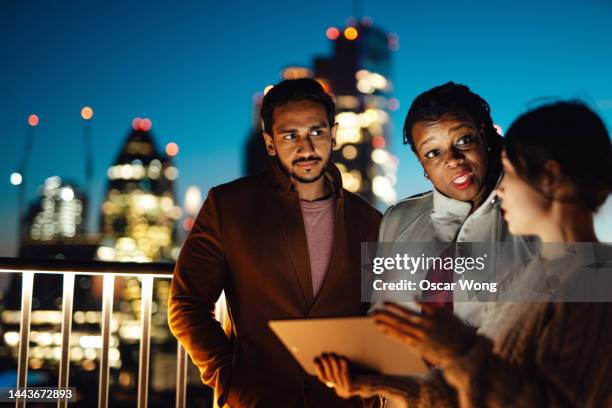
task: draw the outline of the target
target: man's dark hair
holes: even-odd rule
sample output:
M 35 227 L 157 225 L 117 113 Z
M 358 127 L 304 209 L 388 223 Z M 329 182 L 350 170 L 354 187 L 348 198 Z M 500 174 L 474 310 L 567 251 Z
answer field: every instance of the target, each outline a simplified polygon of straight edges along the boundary
M 326 93 L 320 83 L 314 79 L 306 78 L 285 80 L 277 84 L 267 92 L 263 99 L 260 114 L 263 121 L 263 131 L 272 135 L 274 109 L 280 106 L 293 102 L 306 101 L 310 101 L 322 104 L 326 110 L 329 124 L 331 127 L 335 121 L 335 104 L 330 95 Z
M 541 106 L 522 115 L 512 124 L 506 134 L 505 141 L 506 154 L 521 178 L 538 190 L 538 183 L 547 172 L 545 165 L 547 161 L 554 160 L 559 164 L 563 179 L 568 180 L 574 189 L 574 196 L 568 199 L 593 212 L 603 204 L 612 190 L 612 146 L 608 132 L 601 118 L 581 101 L 562 101 Z

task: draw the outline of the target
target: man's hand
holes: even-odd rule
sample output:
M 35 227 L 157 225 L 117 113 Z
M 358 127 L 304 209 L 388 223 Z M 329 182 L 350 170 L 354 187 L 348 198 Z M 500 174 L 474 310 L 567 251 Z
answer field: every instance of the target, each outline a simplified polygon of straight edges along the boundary
M 376 386 L 372 380 L 373 376 L 363 375 L 351 376 L 350 364 L 349 360 L 344 357 L 333 354 L 324 353 L 319 357 L 315 359 L 318 379 L 335 390 L 336 394 L 340 397 L 346 399 L 353 397 L 368 398 L 374 397 L 381 393 L 380 388 Z

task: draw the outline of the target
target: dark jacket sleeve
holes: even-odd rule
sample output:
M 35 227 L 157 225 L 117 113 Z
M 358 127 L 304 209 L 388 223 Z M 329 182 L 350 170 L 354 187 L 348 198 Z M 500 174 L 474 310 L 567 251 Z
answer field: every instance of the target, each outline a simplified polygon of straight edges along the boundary
M 191 231 L 181 250 L 173 275 L 169 301 L 169 324 L 173 334 L 185 348 L 195 365 L 200 369 L 202 382 L 215 388 L 215 393 L 220 402 L 225 401 L 230 379 L 232 362 L 232 347 L 221 325 L 214 317 L 215 304 L 229 279 L 229 272 L 225 257 L 221 234 L 221 222 L 216 202 L 214 189 L 211 189 Z

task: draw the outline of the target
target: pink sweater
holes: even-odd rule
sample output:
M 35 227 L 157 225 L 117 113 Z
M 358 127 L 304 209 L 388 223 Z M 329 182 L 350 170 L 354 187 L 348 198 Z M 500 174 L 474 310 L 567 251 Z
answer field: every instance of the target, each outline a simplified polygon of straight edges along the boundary
M 334 233 L 335 197 L 329 199 L 314 201 L 300 200 L 306 234 L 310 264 L 313 292 L 313 296 L 316 297 L 322 285 L 328 268 L 332 250 Z

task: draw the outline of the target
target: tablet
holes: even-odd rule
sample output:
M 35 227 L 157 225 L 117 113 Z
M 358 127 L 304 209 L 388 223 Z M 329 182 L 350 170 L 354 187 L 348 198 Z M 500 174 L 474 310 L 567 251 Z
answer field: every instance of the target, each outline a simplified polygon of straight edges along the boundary
M 369 317 L 344 317 L 340 318 L 306 319 L 269 321 L 269 326 L 306 372 L 312 375 L 316 375 L 314 359 L 324 353 L 335 353 L 346 357 L 352 362 L 360 366 L 388 375 L 402 376 L 424 374 L 428 369 L 421 357 L 409 347 L 385 335 L 375 325 L 373 318 Z

